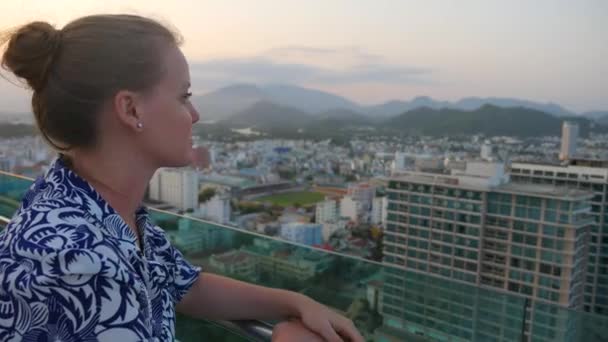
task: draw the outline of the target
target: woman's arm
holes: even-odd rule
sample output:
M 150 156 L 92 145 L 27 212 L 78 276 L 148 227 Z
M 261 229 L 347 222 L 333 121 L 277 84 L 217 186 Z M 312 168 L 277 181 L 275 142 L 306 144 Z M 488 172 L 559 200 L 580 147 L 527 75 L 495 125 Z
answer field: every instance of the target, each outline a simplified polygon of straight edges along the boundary
M 288 291 L 259 286 L 251 284 L 214 274 L 202 272 L 192 287 L 176 306 L 178 312 L 197 318 L 216 320 L 273 319 L 284 319 L 297 316 L 297 302 L 308 298 L 300 294 Z
M 358 342 L 363 340 L 351 321 L 324 306 L 301 294 L 284 290 L 259 286 L 208 273 L 202 273 L 177 306 L 178 312 L 197 318 L 231 320 L 256 319 L 284 319 L 295 318 L 300 319 L 306 327 L 322 336 L 328 341 L 342 341 L 338 334 L 352 341 Z

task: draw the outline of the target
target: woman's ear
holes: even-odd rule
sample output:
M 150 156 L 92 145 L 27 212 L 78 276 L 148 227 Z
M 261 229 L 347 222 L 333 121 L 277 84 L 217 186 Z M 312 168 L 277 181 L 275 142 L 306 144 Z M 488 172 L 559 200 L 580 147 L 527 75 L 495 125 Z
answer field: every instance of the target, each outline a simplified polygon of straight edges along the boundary
M 144 127 L 142 107 L 138 102 L 142 100 L 141 95 L 131 91 L 125 90 L 120 90 L 114 97 L 112 105 L 118 121 L 126 127 L 135 132 L 141 131 Z

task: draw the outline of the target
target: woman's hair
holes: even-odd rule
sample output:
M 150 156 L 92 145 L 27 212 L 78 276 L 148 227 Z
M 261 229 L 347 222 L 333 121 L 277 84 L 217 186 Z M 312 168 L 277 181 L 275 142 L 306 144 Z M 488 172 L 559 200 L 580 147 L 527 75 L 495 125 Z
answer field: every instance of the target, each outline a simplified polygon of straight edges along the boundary
M 60 151 L 66 151 L 75 147 L 90 147 L 95 145 L 98 137 L 98 113 L 119 90 L 146 91 L 156 85 L 163 76 L 162 49 L 170 44 L 177 46 L 181 43 L 181 37 L 174 31 L 154 20 L 134 15 L 91 15 L 74 20 L 59 30 L 45 22 L 35 21 L 0 35 L 0 47 L 8 43 L 1 59 L 2 67 L 24 80 L 33 91 L 32 108 L 40 132 L 51 145 Z

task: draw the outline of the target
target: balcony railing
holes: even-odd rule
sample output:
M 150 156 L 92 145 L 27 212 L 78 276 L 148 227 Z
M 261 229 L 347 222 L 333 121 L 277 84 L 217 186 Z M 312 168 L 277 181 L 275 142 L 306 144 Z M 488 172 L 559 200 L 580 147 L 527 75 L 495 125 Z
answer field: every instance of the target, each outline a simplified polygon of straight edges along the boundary
M 530 341 L 604 341 L 608 333 L 608 317 L 572 310 L 536 297 L 529 299 L 522 295 L 491 287 L 430 274 L 432 266 L 430 262 L 413 256 L 391 254 L 390 258 L 404 266 L 397 267 L 288 242 L 276 238 L 165 211 L 151 210 L 152 219 L 165 230 L 172 243 L 193 263 L 202 266 L 204 270 L 262 285 L 283 288 L 303 293 L 335 309 L 350 318 L 369 341 Z M 227 340 L 212 333 L 211 324 L 219 324 L 231 331 L 237 330 L 249 340 L 263 340 L 269 337 L 271 326 L 262 326 L 258 337 L 242 333 L 243 327 L 251 332 L 264 323 L 212 322 L 203 323 L 179 316 L 176 325 L 177 336 L 180 341 Z M 11 217 L 32 180 L 0 172 L 0 215 Z

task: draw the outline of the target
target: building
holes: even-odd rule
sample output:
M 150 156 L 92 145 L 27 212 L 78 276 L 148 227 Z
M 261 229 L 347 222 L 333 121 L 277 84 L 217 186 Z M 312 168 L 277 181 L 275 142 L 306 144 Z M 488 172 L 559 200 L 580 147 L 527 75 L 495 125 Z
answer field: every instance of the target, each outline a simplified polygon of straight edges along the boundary
M 494 157 L 494 152 L 493 147 L 489 141 L 486 141 L 481 147 L 480 157 L 484 160 L 489 161 Z
M 392 172 L 402 171 L 406 170 L 410 170 L 414 168 L 415 160 L 416 160 L 415 156 L 407 153 L 401 152 L 396 152 L 394 156 L 394 160 L 391 167 Z
M 240 250 L 232 250 L 230 251 L 216 255 L 212 255 L 209 259 L 209 265 L 212 269 L 220 274 L 226 274 L 250 281 L 255 280 L 256 259 L 250 254 Z
M 222 194 L 217 194 L 206 202 L 199 205 L 200 216 L 206 219 L 223 224 L 228 224 L 231 220 L 231 212 L 230 197 L 226 195 Z
M 608 165 L 599 161 L 576 162 L 577 165 L 561 166 L 521 163 L 513 163 L 511 167 L 512 180 L 524 183 L 542 184 L 568 187 L 593 192 L 594 196 L 591 201 L 591 210 L 590 215 L 594 220 L 591 230 L 589 246 L 589 256 L 584 295 L 585 301 L 584 310 L 598 314 L 608 315 L 608 174 Z
M 356 201 L 350 196 L 344 196 L 340 202 L 340 217 L 347 218 L 351 221 L 356 223 L 359 222 L 362 215 L 362 206 L 360 202 Z
M 339 210 L 338 201 L 331 199 L 327 199 L 324 201 L 316 204 L 315 219 L 315 223 L 323 224 L 329 222 L 336 222 L 339 218 Z
M 375 197 L 372 204 L 371 217 L 370 222 L 375 225 L 379 225 L 384 226 L 385 224 L 386 213 L 387 203 L 387 197 Z
M 7 172 L 11 172 L 12 168 L 12 164 L 11 159 L 8 158 L 0 155 L 0 171 Z
M 579 129 L 578 124 L 571 122 L 565 121 L 562 126 L 562 137 L 560 155 L 560 160 L 568 160 L 575 156 L 577 147 L 577 142 L 579 133 Z
M 306 248 L 299 248 L 275 241 L 255 238 L 252 245 L 243 246 L 242 250 L 256 257 L 257 268 L 256 273 L 278 280 L 283 280 L 288 279 L 298 281 L 305 281 L 321 274 L 327 270 L 331 264 L 334 258 L 329 254 Z
M 391 274 L 386 278 L 382 312 L 390 327 L 440 338 L 451 338 L 455 340 L 518 339 L 522 329 L 513 310 L 508 310 L 509 300 L 528 299 L 546 306 L 537 305 L 526 322 L 529 327 L 542 320 L 552 322 L 543 330 L 523 329 L 528 339 L 543 341 L 564 341 L 572 331 L 566 317 L 555 312 L 559 307 L 578 310 L 583 308 L 583 285 L 588 256 L 588 243 L 591 227 L 589 215 L 593 194 L 588 191 L 550 185 L 512 183 L 504 163 L 469 163 L 464 171 L 453 171 L 452 175 L 412 172 L 390 179 L 388 190 L 387 224 L 384 237 L 384 263 L 403 268 L 404 272 Z M 481 299 L 465 299 L 484 296 L 480 288 L 492 289 L 487 298 L 496 304 L 489 314 Z M 432 295 L 425 299 L 404 295 L 408 291 L 416 292 L 417 286 L 428 287 Z M 504 329 L 488 328 L 498 320 L 504 320 Z M 431 318 L 441 321 L 432 327 L 420 323 Z M 452 308 L 455 302 L 460 304 L 458 309 Z M 421 312 L 426 312 L 419 321 Z
M 157 171 L 152 178 L 149 185 L 149 195 L 150 199 L 167 203 L 183 211 L 198 209 L 198 174 L 195 170 L 187 168 L 183 169 L 163 168 Z
M 355 201 L 359 202 L 363 209 L 364 210 L 371 210 L 372 201 L 375 196 L 376 191 L 376 187 L 369 183 L 365 182 L 361 183 L 353 183 L 349 184 L 347 191 L 347 195 L 351 197 Z
M 212 226 L 207 223 L 200 222 L 190 219 L 183 218 L 178 221 L 178 230 L 166 230 L 167 236 L 172 245 L 173 245 L 186 255 L 212 251 L 219 249 L 223 249 L 231 245 L 235 232 L 225 228 Z
M 297 222 L 292 222 L 290 223 L 286 223 L 281 225 L 280 234 L 281 238 L 290 241 L 311 246 L 314 245 L 319 245 L 323 242 L 322 239 L 322 225 L 320 224 L 301 223 Z

